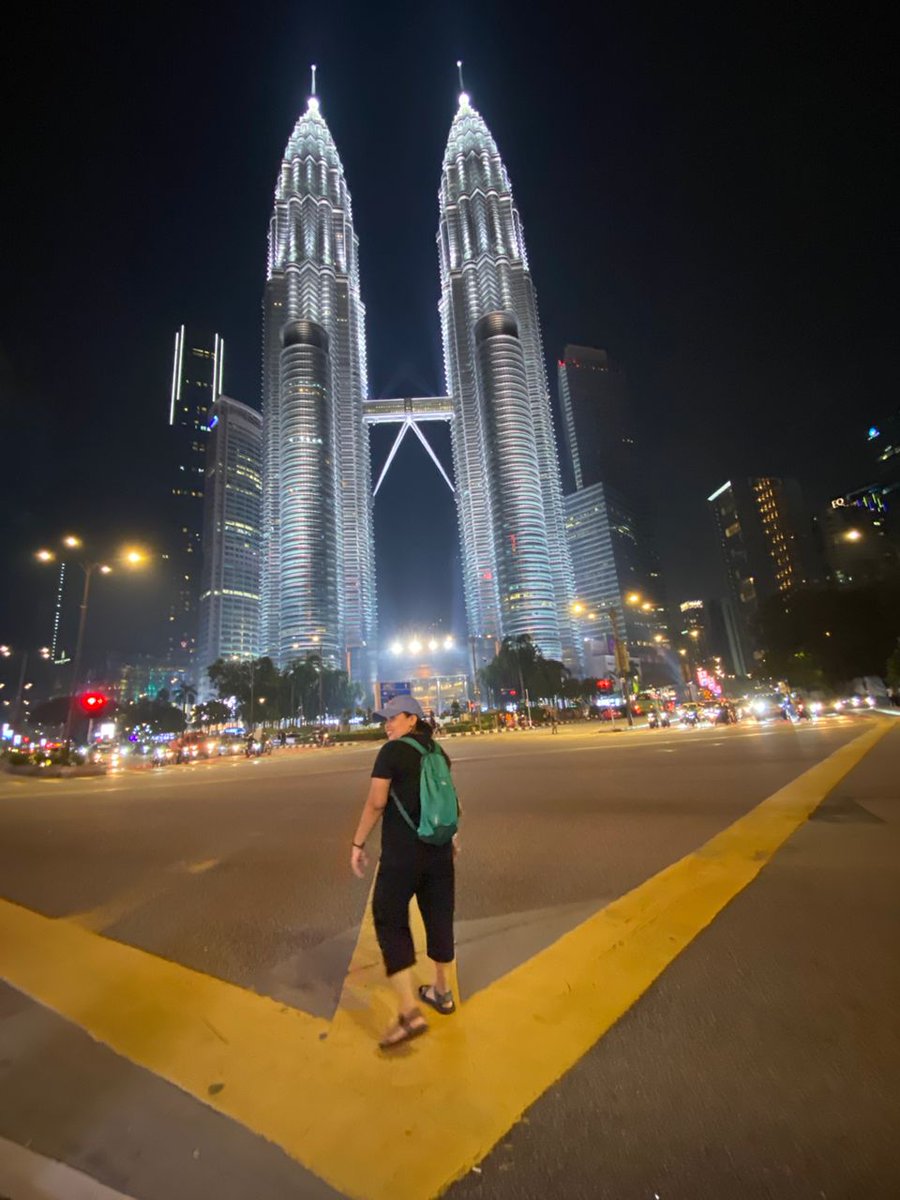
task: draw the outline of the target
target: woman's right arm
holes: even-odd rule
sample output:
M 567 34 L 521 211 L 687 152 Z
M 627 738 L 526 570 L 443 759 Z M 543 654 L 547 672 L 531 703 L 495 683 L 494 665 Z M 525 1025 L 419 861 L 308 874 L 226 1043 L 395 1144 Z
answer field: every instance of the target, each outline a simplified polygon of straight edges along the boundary
M 382 816 L 388 801 L 391 780 L 372 776 L 369 790 L 352 843 L 351 854 L 351 868 L 358 877 L 362 878 L 368 862 L 368 857 L 365 852 L 365 843 L 368 837 Z

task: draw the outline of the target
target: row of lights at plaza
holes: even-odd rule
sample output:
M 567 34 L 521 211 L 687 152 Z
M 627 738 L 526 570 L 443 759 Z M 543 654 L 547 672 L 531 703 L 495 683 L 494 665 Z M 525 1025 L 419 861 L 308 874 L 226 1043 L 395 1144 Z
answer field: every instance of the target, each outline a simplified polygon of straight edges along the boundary
M 431 638 L 426 642 L 414 636 L 407 644 L 397 639 L 390 646 L 391 653 L 396 656 L 408 653 L 415 655 L 420 653 L 426 648 L 431 651 L 437 651 L 438 649 L 449 650 L 454 648 L 455 644 L 452 636 L 447 636 L 441 641 L 435 638 Z

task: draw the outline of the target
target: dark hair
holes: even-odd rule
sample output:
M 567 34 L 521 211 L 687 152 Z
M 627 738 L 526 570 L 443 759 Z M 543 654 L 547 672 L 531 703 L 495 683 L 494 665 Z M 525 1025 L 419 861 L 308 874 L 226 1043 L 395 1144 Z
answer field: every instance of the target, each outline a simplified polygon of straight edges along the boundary
M 433 731 L 431 726 L 423 717 L 416 716 L 416 724 L 414 728 L 411 732 L 416 735 L 423 737 L 427 740 L 429 750 L 433 742 Z

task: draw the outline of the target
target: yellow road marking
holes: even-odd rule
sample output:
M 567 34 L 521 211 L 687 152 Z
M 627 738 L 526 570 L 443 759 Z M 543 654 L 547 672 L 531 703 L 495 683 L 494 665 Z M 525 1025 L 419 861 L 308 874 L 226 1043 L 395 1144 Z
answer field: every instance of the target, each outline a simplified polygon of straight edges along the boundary
M 372 915 L 371 890 L 354 952 L 351 959 L 329 1036 L 331 1046 L 347 1044 L 350 1038 L 353 1054 L 361 1052 L 358 1042 L 352 1040 L 354 1034 L 363 1033 L 369 1049 L 396 1017 L 393 993 L 386 985 L 381 955 L 377 942 Z M 415 902 L 410 908 L 410 923 L 417 959 L 421 961 L 425 955 L 426 936 L 423 921 Z M 455 963 L 450 973 L 450 984 L 458 1000 L 458 987 Z M 421 983 L 432 983 L 425 973 L 421 972 Z
M 7 982 L 77 1023 L 102 1042 L 264 1136 L 344 1193 L 367 1200 L 419 1200 L 433 1196 L 485 1156 L 525 1109 L 593 1046 L 678 955 L 753 878 L 843 776 L 853 768 L 891 726 L 886 721 L 830 755 L 694 852 L 647 881 L 469 1000 L 454 1018 L 432 1017 L 430 1035 L 386 1057 L 374 1047 L 381 1015 L 375 994 L 378 969 L 370 921 L 364 921 L 347 985 L 330 1031 L 327 1023 L 194 971 L 0 901 L 0 970 Z

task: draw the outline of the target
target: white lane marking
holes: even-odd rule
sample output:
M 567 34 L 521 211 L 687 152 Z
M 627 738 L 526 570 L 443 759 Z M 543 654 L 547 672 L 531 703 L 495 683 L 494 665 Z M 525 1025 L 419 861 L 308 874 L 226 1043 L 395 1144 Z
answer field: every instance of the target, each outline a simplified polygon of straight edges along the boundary
M 221 860 L 218 858 L 213 858 L 186 865 L 185 870 L 189 873 L 194 875 L 204 873 L 209 870 L 218 865 Z

